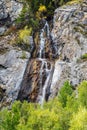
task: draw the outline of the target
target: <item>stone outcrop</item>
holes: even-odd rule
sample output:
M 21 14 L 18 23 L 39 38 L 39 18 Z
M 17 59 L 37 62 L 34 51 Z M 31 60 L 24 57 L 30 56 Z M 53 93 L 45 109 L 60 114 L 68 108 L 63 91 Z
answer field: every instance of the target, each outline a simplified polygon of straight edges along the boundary
M 86 8 L 87 6 L 87 2 L 84 0 L 83 2 L 79 3 L 72 4 L 68 3 L 68 4 L 57 9 L 56 10 L 54 14 L 54 19 L 53 28 L 50 36 L 50 31 L 45 31 L 49 29 L 49 25 L 45 23 L 44 27 L 41 29 L 40 34 L 36 35 L 35 44 L 35 50 L 33 55 L 33 59 L 29 62 L 22 82 L 20 91 L 18 97 L 18 99 L 23 100 L 25 99 L 32 102 L 38 102 L 38 96 L 40 99 L 41 94 L 43 91 L 45 85 L 44 85 L 47 79 L 46 72 L 45 74 L 46 66 L 42 71 L 42 75 L 40 75 L 40 72 L 43 64 L 40 60 L 45 58 L 48 65 L 48 61 L 53 62 L 53 69 L 51 78 L 49 81 L 50 85 L 49 84 L 46 91 L 48 91 L 48 97 L 51 98 L 55 97 L 55 96 L 60 88 L 64 83 L 67 80 L 69 80 L 71 84 L 75 87 L 82 81 L 87 79 L 87 59 L 84 60 L 80 58 L 87 53 L 87 12 Z M 42 86 L 40 86 L 40 81 L 42 77 Z M 47 94 L 47 93 L 45 93 L 45 98 Z M 41 59 L 36 59 L 39 57 Z M 47 36 L 47 32 L 48 34 L 49 36 Z M 50 82 L 51 79 L 51 83 Z
M 20 2 L 13 0 L 0 0 L 0 35 L 1 35 L 6 31 L 9 26 L 13 24 L 15 20 L 19 15 L 21 11 L 23 6 Z
M 22 50 L 19 48 L 15 46 L 14 48 L 12 45 L 11 46 L 9 40 L 14 36 L 10 35 L 5 37 L 0 40 L 0 109 L 3 106 L 5 106 L 14 101 L 17 97 L 20 87 L 20 86 L 23 76 L 26 66 L 30 56 L 30 53 Z
M 66 80 L 69 80 L 73 86 L 77 86 L 81 81 L 86 80 L 87 80 L 87 58 L 84 60 L 81 59 L 82 56 L 87 53 L 87 1 L 85 0 L 84 0 L 80 3 L 76 2 L 78 3 L 71 4 L 69 3 L 55 10 L 54 16 L 54 20 L 52 34 L 52 38 L 55 45 L 57 49 L 57 54 L 59 55 L 60 59 L 61 60 L 56 61 L 55 66 L 54 74 L 53 76 L 51 88 L 51 97 L 54 97 L 58 91 L 58 90 L 63 84 Z M 56 76 L 56 80 L 55 78 Z

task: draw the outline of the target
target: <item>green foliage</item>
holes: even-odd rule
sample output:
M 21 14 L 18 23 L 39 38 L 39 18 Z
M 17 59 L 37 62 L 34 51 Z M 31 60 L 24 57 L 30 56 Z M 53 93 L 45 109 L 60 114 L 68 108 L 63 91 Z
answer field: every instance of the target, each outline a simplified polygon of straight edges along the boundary
M 32 28 L 29 28 L 29 30 L 26 26 L 25 28 L 20 30 L 19 33 L 19 40 L 27 44 L 28 42 L 29 44 L 29 36 L 30 36 L 32 32 Z
M 22 57 L 22 59 L 26 59 L 26 52 L 24 51 L 22 51 L 21 59 Z
M 13 43 L 16 43 L 17 46 L 19 46 L 22 50 L 30 51 L 30 47 L 31 45 L 30 45 L 30 36 L 32 35 L 32 28 L 29 28 L 26 26 L 23 29 L 18 30 L 18 32 L 17 32 L 17 37 L 15 39 L 12 39 L 11 44 L 13 42 Z M 26 58 L 26 53 L 24 51 L 22 52 L 22 55 L 21 58 L 23 58 L 23 59 Z M 15 41 L 17 41 L 15 42 Z
M 87 130 L 87 109 L 83 107 L 80 107 L 78 112 L 73 114 L 72 120 L 70 122 L 70 129 L 68 130 Z
M 44 13 L 48 12 L 47 11 L 47 10 L 46 6 L 42 5 L 40 5 L 38 11 L 36 13 L 36 18 L 40 19 L 39 20 L 46 17 L 45 15 L 44 17 Z
M 55 130 L 55 124 L 57 125 L 58 120 L 58 116 L 55 112 L 55 111 L 51 109 L 51 111 L 49 108 L 43 109 L 38 105 L 36 104 L 30 104 L 32 103 L 28 104 L 29 103 L 25 102 L 23 104 L 19 102 L 15 102 L 14 105 L 13 105 L 11 110 L 7 111 L 8 110 L 3 110 L 0 114 L 0 124 L 1 130 L 38 130 L 43 129 L 41 130 L 46 130 L 50 129 L 51 130 Z
M 39 21 L 43 18 L 48 18 L 46 17 L 51 18 L 52 18 L 53 14 L 54 14 L 54 10 L 59 6 L 67 2 L 68 1 L 70 0 L 59 0 L 61 1 L 57 0 L 22 0 L 24 7 L 23 5 L 23 9 L 19 17 L 16 21 L 20 26 L 22 26 L 28 25 L 28 26 L 33 28 L 33 30 L 38 29 L 39 27 Z M 22 25 L 21 24 L 22 22 Z
M 21 106 L 20 102 L 16 102 L 14 105 L 13 103 L 12 110 L 9 110 L 9 111 L 6 109 L 1 112 L 0 113 L 0 129 L 3 130 L 16 130 L 16 126 L 19 122 L 20 116 L 20 104 Z
M 67 2 L 67 5 L 77 4 L 82 2 L 84 0 L 70 0 L 70 2 Z
M 78 110 L 79 105 L 78 101 L 76 97 L 76 92 L 73 92 L 71 96 L 68 96 L 66 104 L 66 109 L 72 113 L 74 109 L 74 112 L 77 112 Z
M 87 99 L 86 101 L 87 97 L 87 81 L 83 81 L 78 87 L 78 98 L 79 102 L 81 105 L 86 107 L 87 109 Z
M 66 105 L 67 100 L 70 95 L 72 95 L 73 89 L 72 91 L 72 87 L 68 81 L 67 80 L 64 84 L 64 85 L 60 90 L 58 96 L 59 100 L 62 104 L 63 107 L 67 106 Z
M 87 53 L 83 55 L 82 54 L 81 59 L 87 59 Z
M 38 10 L 38 7 L 34 5 L 36 4 L 37 6 L 37 1 L 31 0 L 33 1 L 27 0 L 22 0 L 23 2 L 23 8 L 21 13 L 17 19 L 16 22 L 19 27 L 23 27 L 27 25 L 29 28 L 34 28 L 32 29 L 38 28 L 39 20 L 37 19 L 36 18 L 35 12 Z
M 22 103 L 18 101 L 17 101 L 12 105 L 11 109 L 4 109 L 1 111 L 0 112 L 0 130 L 87 130 L 87 108 L 86 104 L 87 96 L 86 97 L 87 91 L 87 81 L 83 81 L 79 86 L 77 90 L 75 91 L 73 91 L 69 82 L 65 82 L 64 86 L 60 89 L 60 94 L 61 96 L 58 95 L 55 99 L 53 99 L 48 102 L 44 104 L 43 109 L 39 104 L 33 103 L 28 103 L 25 101 Z M 78 96 L 77 93 L 76 93 L 78 90 Z M 63 95 L 63 99 L 62 97 Z M 64 99 L 65 97 L 65 101 Z

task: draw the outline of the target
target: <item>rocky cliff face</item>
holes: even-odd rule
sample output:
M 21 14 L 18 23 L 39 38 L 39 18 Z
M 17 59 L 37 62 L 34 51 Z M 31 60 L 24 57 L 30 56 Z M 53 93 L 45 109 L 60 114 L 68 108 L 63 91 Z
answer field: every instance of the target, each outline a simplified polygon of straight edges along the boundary
M 6 36 L 0 39 L 0 96 L 1 94 L 0 99 L 0 107 L 5 106 L 10 103 L 14 101 L 17 97 L 18 93 L 20 89 L 20 86 L 23 76 L 27 63 L 28 59 L 29 61 L 30 53 L 25 51 L 24 51 L 17 47 L 15 46 L 14 48 L 11 44 L 10 46 L 10 41 L 8 41 L 14 37 L 11 35 L 8 36 Z
M 69 80 L 71 84 L 75 87 L 82 81 L 87 79 L 87 1 L 83 0 L 81 3 L 77 2 L 73 3 L 69 3 L 55 10 L 54 15 L 53 24 L 53 28 L 51 32 L 48 23 L 45 23 L 44 27 L 41 29 L 40 33 L 39 38 L 36 39 L 35 44 L 35 50 L 32 56 L 30 61 L 29 62 L 30 53 L 26 52 L 24 52 L 20 49 L 9 44 L 9 39 L 11 39 L 15 36 L 13 34 L 0 38 L 0 93 L 0 99 L 1 103 L 6 103 L 14 101 L 17 97 L 18 94 L 18 99 L 23 100 L 25 99 L 29 101 L 36 102 L 41 102 L 49 98 L 49 99 L 55 97 L 58 92 L 58 91 L 63 84 L 66 80 Z M 7 1 L 2 0 L 0 3 L 1 9 L 0 18 L 1 26 L 0 30 L 4 27 L 5 30 L 7 27 L 6 22 L 7 24 L 10 19 L 10 23 L 14 23 L 13 22 L 18 15 L 22 8 L 21 4 L 15 1 L 7 0 L 11 3 L 9 5 Z M 27 54 L 25 58 L 23 58 L 23 53 Z M 2 35 L 2 30 L 1 33 Z
M 25 69 L 30 56 L 30 53 L 22 50 L 17 46 L 13 46 L 11 43 L 12 40 L 14 40 L 15 43 L 13 44 L 16 44 L 16 41 L 14 39 L 16 37 L 14 33 L 9 33 L 8 35 L 3 35 L 5 31 L 12 25 L 16 23 L 14 23 L 15 20 L 19 15 L 22 9 L 22 4 L 15 0 L 0 0 L 0 35 L 2 35 L 4 36 L 0 36 L 0 109 L 3 106 L 5 106 L 15 100 L 17 97 L 18 92 L 20 88 L 20 84 L 22 80 Z
M 6 31 L 9 26 L 13 24 L 14 20 L 17 18 L 21 11 L 23 6 L 22 4 L 15 0 L 0 0 L 0 35 L 1 35 Z
M 66 80 L 69 80 L 73 86 L 77 86 L 82 80 L 87 80 L 87 59 L 86 57 L 83 61 L 82 56 L 87 54 L 87 1 L 85 0 L 84 0 L 80 3 L 72 3 L 74 4 L 69 3 L 66 5 L 55 10 L 53 27 L 52 34 L 52 38 L 55 45 L 57 49 L 57 54 L 59 55 L 60 59 L 61 60 L 56 61 L 52 84 L 51 87 L 51 96 L 54 96 L 58 91 L 58 90 L 63 84 Z
M 46 22 L 43 28 L 42 28 L 40 32 L 40 36 L 37 43 L 35 43 L 36 45 L 36 49 L 33 57 L 34 57 L 33 61 L 29 62 L 23 80 L 19 94 L 18 99 L 23 100 L 25 99 L 29 101 L 38 102 L 38 95 L 40 99 L 41 98 L 45 90 L 45 93 L 44 100 L 49 99 L 45 97 L 48 93 L 49 98 L 53 98 L 57 94 L 59 89 L 63 84 L 66 80 L 69 80 L 71 84 L 75 87 L 82 81 L 87 79 L 87 57 L 83 58 L 82 57 L 87 54 L 87 6 L 87 2 L 85 1 L 80 2 L 82 3 L 78 3 L 78 2 L 73 4 L 69 3 L 68 4 L 57 9 L 56 10 L 54 16 L 54 20 L 53 18 L 54 23 L 52 31 L 50 36 L 50 31 L 49 27 L 47 23 Z M 49 60 L 50 62 L 50 66 L 53 62 L 53 68 L 51 72 L 50 70 L 51 80 L 49 77 L 49 80 L 50 86 L 47 82 L 49 76 L 47 72 L 48 68 L 46 67 L 48 63 Z M 45 65 L 43 62 L 45 58 Z M 47 84 L 47 85 L 45 89 L 45 84 Z M 41 59 L 36 59 L 36 58 L 40 58 Z M 45 35 L 48 34 L 47 36 Z M 52 37 L 52 42 L 51 40 Z M 42 85 L 39 84 L 41 83 Z

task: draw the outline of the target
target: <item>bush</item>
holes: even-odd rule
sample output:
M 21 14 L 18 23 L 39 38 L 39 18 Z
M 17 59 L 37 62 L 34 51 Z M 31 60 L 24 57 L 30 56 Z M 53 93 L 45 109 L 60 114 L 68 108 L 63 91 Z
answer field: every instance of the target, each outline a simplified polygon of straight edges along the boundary
M 81 103 L 81 105 L 86 107 L 87 109 L 87 81 L 83 81 L 78 87 L 78 99 L 80 105 Z
M 21 58 L 24 59 L 28 58 L 27 57 L 26 53 L 27 52 L 23 51 L 22 52 Z
M 46 18 L 45 14 L 46 16 L 45 12 L 46 14 L 47 10 L 46 6 L 42 5 L 41 4 L 37 12 L 36 13 L 36 18 L 40 19 L 39 20 L 43 18 Z
M 72 111 L 77 112 L 78 111 L 79 105 L 78 99 L 77 99 L 75 91 L 74 93 L 73 91 L 72 95 L 68 96 L 66 104 L 66 110 L 70 111 L 72 113 L 74 112 Z
M 87 59 L 87 53 L 83 55 L 82 54 L 81 59 Z
M 64 85 L 60 90 L 58 96 L 59 101 L 61 102 L 63 107 L 65 107 L 67 102 L 68 96 L 71 96 L 73 92 L 73 91 L 72 87 L 68 81 L 67 80 L 64 84 Z
M 60 90 L 61 94 L 60 98 L 59 96 L 54 99 L 51 100 L 43 105 L 43 109 L 39 104 L 33 103 L 29 103 L 25 101 L 22 103 L 18 101 L 14 102 L 10 110 L 6 109 L 4 109 L 1 111 L 0 112 L 0 130 L 87 130 L 87 108 L 85 107 L 86 105 L 85 103 L 87 99 L 86 97 L 87 91 L 86 87 L 87 85 L 87 81 L 84 81 L 79 85 L 78 90 L 78 97 L 77 97 L 75 92 L 72 93 L 72 89 L 71 86 L 68 81 L 67 81 L 61 89 Z M 84 94 L 84 99 L 83 97 Z M 64 99 L 65 96 L 65 101 Z M 63 95 L 63 99 L 62 97 Z
M 19 31 L 19 40 L 25 43 L 29 43 L 29 36 L 30 36 L 32 32 L 32 28 L 28 29 L 26 26 L 25 28 Z
M 3 130 L 41 130 L 39 129 L 44 130 L 44 129 L 47 130 L 55 130 L 55 126 L 57 125 L 58 121 L 58 116 L 55 112 L 55 111 L 51 109 L 51 111 L 49 108 L 43 109 L 38 105 L 33 104 L 25 102 L 23 103 L 19 102 L 15 102 L 13 106 L 12 105 L 12 109 L 8 111 L 7 109 L 2 111 L 1 113 L 0 111 L 0 129 Z
M 11 110 L 2 110 L 0 113 L 0 130 L 58 130 L 56 129 L 63 130 L 67 130 L 69 126 L 69 119 L 70 117 L 68 111 L 64 112 L 66 111 L 62 108 L 61 103 L 59 103 L 57 99 L 54 99 L 54 101 L 50 101 L 49 103 L 45 104 L 43 108 L 41 108 L 38 104 L 34 104 L 25 102 L 23 103 L 19 102 L 15 102 L 14 105 L 13 105 Z M 54 102 L 55 107 L 52 105 L 53 103 Z
M 72 120 L 70 122 L 70 129 L 68 130 L 87 130 L 87 109 L 82 107 L 80 107 L 78 112 L 73 114 Z
M 39 12 L 43 12 L 42 13 L 47 11 L 46 6 L 42 5 L 41 4 L 38 10 Z

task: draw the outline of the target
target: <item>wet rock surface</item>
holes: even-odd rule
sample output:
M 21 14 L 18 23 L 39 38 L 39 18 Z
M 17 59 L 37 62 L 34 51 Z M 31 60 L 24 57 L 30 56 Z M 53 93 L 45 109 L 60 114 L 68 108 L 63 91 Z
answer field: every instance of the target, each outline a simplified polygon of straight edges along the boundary
M 49 83 L 46 85 L 48 85 L 47 88 L 49 88 L 51 84 L 52 77 L 53 71 L 53 66 L 50 61 L 49 61 L 45 59 L 44 60 L 40 59 L 36 58 L 38 59 L 33 59 L 30 61 L 29 62 L 27 66 L 27 68 L 25 72 L 23 80 L 21 84 L 21 88 L 20 91 L 18 95 L 18 99 L 22 101 L 24 100 L 24 99 L 29 101 L 30 102 L 39 102 L 40 98 L 40 95 L 42 95 L 44 85 L 46 81 L 48 75 L 47 74 L 47 69 L 48 69 L 49 72 L 50 70 L 50 74 Z M 46 65 L 47 67 L 46 69 Z M 42 67 L 42 71 L 41 69 Z
M 29 62 L 26 68 L 26 69 L 21 86 L 18 96 L 18 100 L 22 100 L 20 101 L 26 100 L 30 102 L 39 102 L 41 105 L 46 99 L 47 101 L 50 93 L 50 89 L 53 73 L 54 68 L 54 64 L 52 60 L 53 56 L 52 58 L 52 49 L 51 45 L 50 32 L 49 25 L 46 20 L 42 29 L 41 29 L 39 33 L 37 43 L 35 40 L 35 51 L 34 51 L 30 61 Z
M 33 56 L 31 57 L 36 58 L 36 57 L 39 58 L 40 57 L 41 58 L 45 58 L 50 60 L 54 60 L 52 59 L 56 58 L 54 59 L 58 58 L 57 52 L 55 44 L 53 44 L 52 38 L 50 34 L 51 31 L 49 23 L 45 20 L 44 21 L 44 27 L 39 31 L 41 32 L 37 32 L 34 39 L 35 43 L 35 48 L 34 49 Z M 42 33 L 43 31 L 43 35 Z M 42 22 L 43 24 L 43 21 Z

